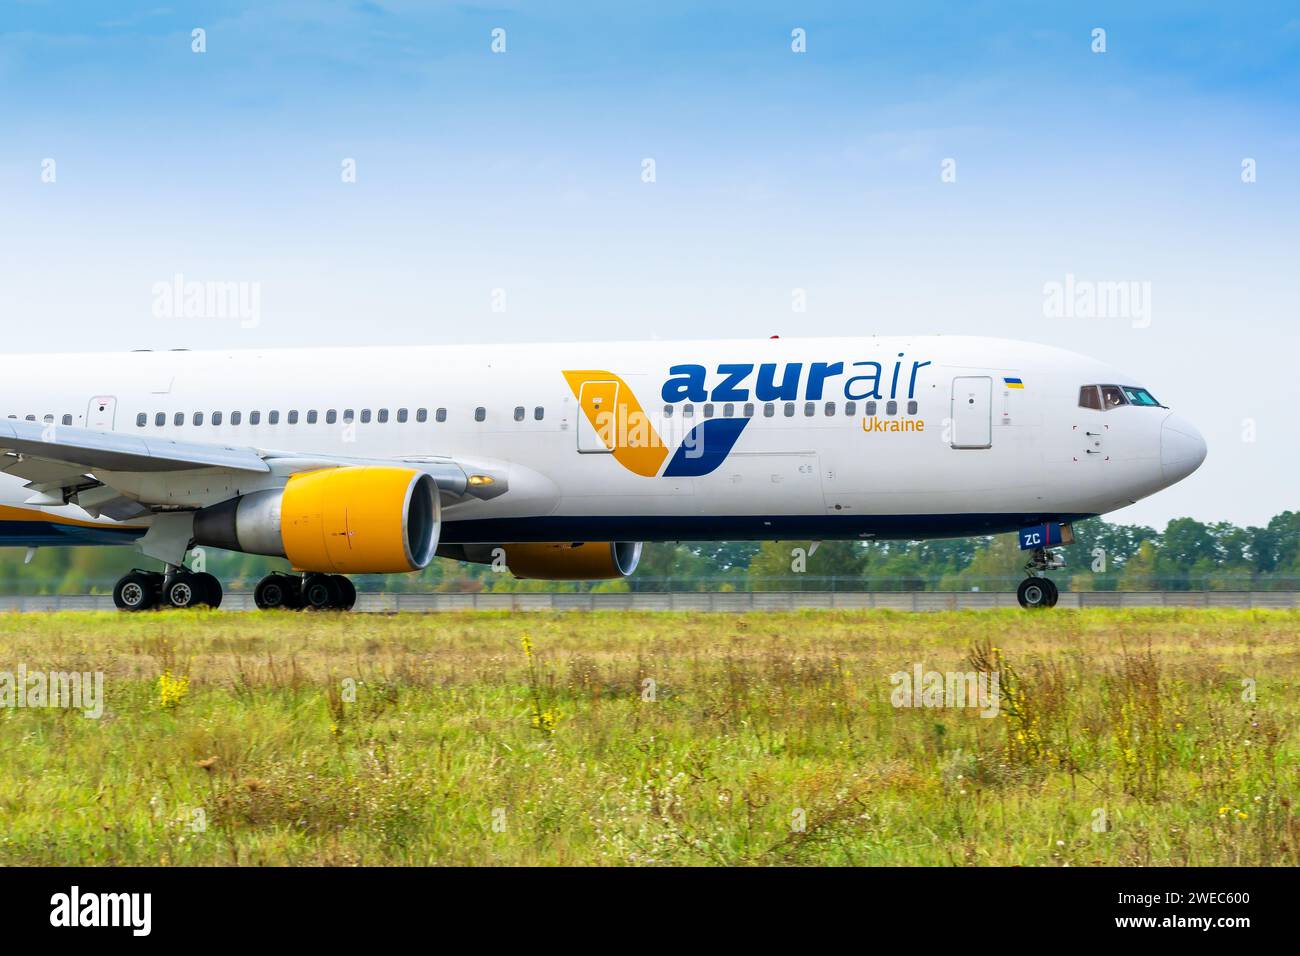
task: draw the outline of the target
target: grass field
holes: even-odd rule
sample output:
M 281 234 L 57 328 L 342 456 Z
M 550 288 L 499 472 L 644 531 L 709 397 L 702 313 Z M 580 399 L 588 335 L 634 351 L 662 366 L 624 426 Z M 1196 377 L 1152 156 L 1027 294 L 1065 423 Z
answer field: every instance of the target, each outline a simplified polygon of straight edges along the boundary
M 1295 865 L 1300 862 L 1300 692 L 1300 612 L 1178 610 L 1057 612 L 692 614 L 501 614 L 397 616 L 219 614 L 0 616 L 0 671 L 102 671 L 106 704 L 99 720 L 68 709 L 0 706 L 0 864 L 736 864 Z M 924 671 L 997 671 L 1001 693 L 998 715 L 987 719 L 970 707 L 894 707 L 891 674 Z

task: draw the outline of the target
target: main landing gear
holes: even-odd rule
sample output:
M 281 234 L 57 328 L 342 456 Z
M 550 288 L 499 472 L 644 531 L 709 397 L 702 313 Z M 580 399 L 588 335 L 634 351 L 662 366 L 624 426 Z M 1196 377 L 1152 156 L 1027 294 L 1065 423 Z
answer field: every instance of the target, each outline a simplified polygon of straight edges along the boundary
M 349 579 L 340 575 L 309 573 L 300 577 L 282 573 L 273 573 L 262 579 L 255 589 L 254 599 L 258 608 L 264 610 L 282 609 L 339 610 L 350 610 L 356 603 L 357 593 L 355 587 Z
M 1046 609 L 1056 606 L 1059 596 L 1059 591 L 1055 583 L 1049 578 L 1045 576 L 1046 572 L 1063 568 L 1065 563 L 1063 556 L 1048 548 L 1038 548 L 1033 551 L 1025 569 L 1029 576 L 1020 584 L 1017 590 L 1018 603 L 1025 609 Z
M 165 572 L 133 570 L 118 581 L 113 592 L 114 602 L 117 608 L 127 611 L 143 611 L 158 607 L 191 608 L 203 606 L 217 608 L 222 604 L 223 592 L 220 583 L 214 576 L 205 572 L 192 572 L 183 568 L 170 568 Z
M 162 608 L 220 607 L 224 595 L 217 577 L 205 572 L 193 572 L 183 568 L 170 568 L 165 572 L 133 570 L 118 581 L 113 591 L 114 603 L 121 610 L 133 612 Z M 276 572 L 263 578 L 253 594 L 258 609 L 325 610 L 350 610 L 356 604 L 357 594 L 354 584 L 345 576 L 310 573 L 302 576 Z

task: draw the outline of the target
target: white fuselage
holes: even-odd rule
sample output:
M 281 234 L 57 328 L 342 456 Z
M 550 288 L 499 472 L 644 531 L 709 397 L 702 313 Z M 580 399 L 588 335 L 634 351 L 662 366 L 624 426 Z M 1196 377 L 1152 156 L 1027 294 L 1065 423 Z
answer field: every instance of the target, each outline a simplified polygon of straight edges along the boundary
M 492 462 L 509 471 L 509 493 L 490 501 L 470 501 L 445 509 L 444 541 L 794 539 L 949 536 L 1013 530 L 1033 523 L 1103 514 L 1158 491 L 1192 472 L 1205 455 L 1197 430 L 1161 406 L 1080 407 L 1082 385 L 1144 386 L 1140 378 L 1068 351 L 1006 340 L 956 337 L 847 338 L 284 350 L 15 356 L 0 384 L 0 414 L 128 434 L 289 452 L 374 459 L 439 458 Z M 583 393 L 565 373 L 577 370 L 599 386 L 631 391 L 644 413 L 649 435 L 667 449 L 651 474 L 637 473 L 593 425 L 579 404 Z M 0 474 L 3 544 L 48 544 L 39 526 L 53 517 L 107 527 L 74 506 L 36 508 L 23 481 Z M 726 418 L 747 420 L 694 433 L 701 423 Z M 213 504 L 192 488 L 182 506 Z M 645 434 L 617 441 L 645 445 Z M 127 523 L 147 528 L 148 516 Z

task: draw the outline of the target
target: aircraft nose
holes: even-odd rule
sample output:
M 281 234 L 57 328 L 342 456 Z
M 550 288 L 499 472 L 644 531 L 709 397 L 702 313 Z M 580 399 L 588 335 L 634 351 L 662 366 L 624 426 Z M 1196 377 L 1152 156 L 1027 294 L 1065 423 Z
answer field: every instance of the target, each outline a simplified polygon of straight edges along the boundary
M 1206 457 L 1207 449 L 1203 436 L 1192 423 L 1178 415 L 1172 414 L 1163 421 L 1161 433 L 1161 458 L 1162 472 L 1165 480 L 1172 484 L 1190 475 L 1199 467 Z

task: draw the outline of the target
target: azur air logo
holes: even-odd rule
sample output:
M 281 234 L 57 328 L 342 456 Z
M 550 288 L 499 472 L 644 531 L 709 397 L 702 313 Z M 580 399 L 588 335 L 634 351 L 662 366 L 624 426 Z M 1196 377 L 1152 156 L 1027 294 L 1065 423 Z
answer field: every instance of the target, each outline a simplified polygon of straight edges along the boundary
M 691 364 L 673 365 L 660 393 L 666 407 L 686 403 L 760 403 L 797 400 L 820 401 L 842 379 L 843 398 L 849 401 L 914 398 L 919 370 L 932 364 L 927 360 L 906 362 L 902 352 L 892 364 L 864 361 L 847 363 L 805 363 L 725 363 L 717 365 L 711 389 L 707 366 Z M 672 453 L 630 387 L 620 376 L 606 370 L 571 370 L 563 373 L 583 412 L 604 447 L 625 469 L 645 477 L 690 477 L 710 474 L 725 460 L 751 419 L 745 416 L 708 418 L 692 428 Z

